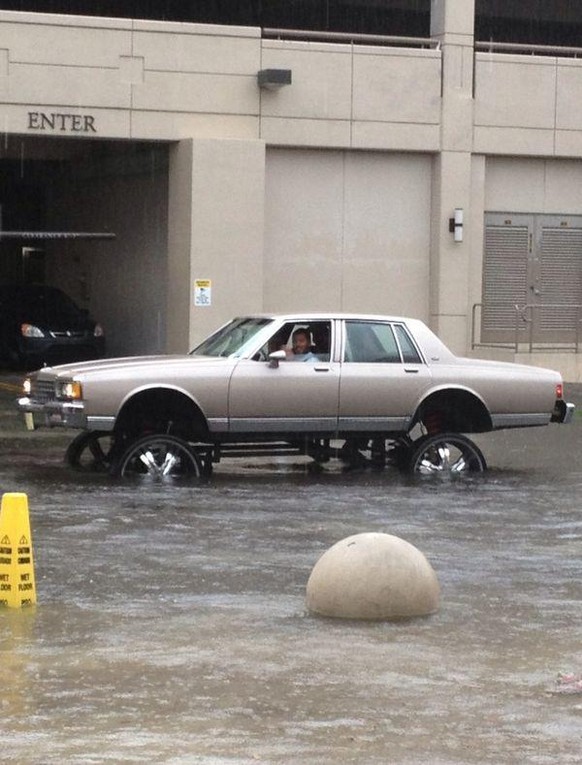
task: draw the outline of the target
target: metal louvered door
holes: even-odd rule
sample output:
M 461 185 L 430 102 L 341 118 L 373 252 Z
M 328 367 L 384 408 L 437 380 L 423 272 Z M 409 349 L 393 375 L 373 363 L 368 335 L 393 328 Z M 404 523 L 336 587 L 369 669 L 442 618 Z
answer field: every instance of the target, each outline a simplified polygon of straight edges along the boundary
M 530 295 L 534 293 L 535 273 L 533 250 L 534 216 L 490 213 L 486 215 L 485 226 L 481 326 L 481 341 L 485 343 L 513 343 L 516 339 L 516 305 L 525 306 L 530 300 Z M 518 322 L 519 337 L 525 336 L 527 326 L 522 322 Z
M 485 220 L 485 234 L 481 338 L 484 343 L 504 343 L 527 342 L 542 346 L 569 344 L 577 341 L 582 315 L 579 307 L 582 302 L 582 216 L 562 216 L 488 213 Z
M 536 260 L 536 278 L 534 291 L 535 303 L 538 307 L 533 313 L 533 336 L 535 342 L 557 345 L 575 342 L 580 319 L 580 310 L 579 306 L 582 301 L 582 216 L 538 216 L 536 220 L 536 249 L 539 254 Z

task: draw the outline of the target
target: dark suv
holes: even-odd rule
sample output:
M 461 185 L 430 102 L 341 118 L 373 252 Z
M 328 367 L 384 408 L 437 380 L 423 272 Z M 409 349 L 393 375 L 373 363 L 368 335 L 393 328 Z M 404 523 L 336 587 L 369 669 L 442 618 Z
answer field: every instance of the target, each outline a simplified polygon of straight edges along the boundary
M 0 285 L 0 360 L 29 368 L 41 367 L 45 362 L 51 364 L 100 358 L 105 354 L 105 339 L 102 327 L 91 318 L 86 310 L 80 308 L 61 289 L 40 285 L 12 285 Z

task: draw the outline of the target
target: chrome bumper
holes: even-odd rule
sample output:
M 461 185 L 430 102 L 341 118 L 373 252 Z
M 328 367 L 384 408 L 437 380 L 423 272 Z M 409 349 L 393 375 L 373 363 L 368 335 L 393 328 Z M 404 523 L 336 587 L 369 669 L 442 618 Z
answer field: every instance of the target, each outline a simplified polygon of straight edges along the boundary
M 574 404 L 560 400 L 557 401 L 551 418 L 551 422 L 566 424 L 571 423 L 574 417 L 575 408 Z
M 42 427 L 61 427 L 81 429 L 87 427 L 87 418 L 84 412 L 84 406 L 82 402 L 59 401 L 52 401 L 43 403 L 35 401 L 27 397 L 18 398 L 16 404 L 18 410 L 23 413 L 27 429 L 32 430 Z

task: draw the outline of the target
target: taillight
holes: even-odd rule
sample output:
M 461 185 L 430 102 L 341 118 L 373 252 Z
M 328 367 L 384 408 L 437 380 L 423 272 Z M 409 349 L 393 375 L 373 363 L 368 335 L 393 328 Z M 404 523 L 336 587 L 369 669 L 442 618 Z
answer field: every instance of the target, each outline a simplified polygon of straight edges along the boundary
M 556 398 L 560 400 L 563 396 L 563 384 L 561 383 L 556 385 Z

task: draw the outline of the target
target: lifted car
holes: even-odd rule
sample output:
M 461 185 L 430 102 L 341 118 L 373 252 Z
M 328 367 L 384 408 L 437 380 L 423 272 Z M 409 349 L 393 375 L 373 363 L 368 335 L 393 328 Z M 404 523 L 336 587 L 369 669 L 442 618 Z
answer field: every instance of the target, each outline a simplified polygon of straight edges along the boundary
M 530 427 L 570 421 L 575 407 L 564 401 L 561 374 L 539 367 L 456 357 L 423 322 L 409 318 L 344 314 L 287 314 L 238 317 L 223 326 L 187 355 L 120 358 L 40 369 L 25 380 L 25 395 L 17 401 L 30 429 L 42 426 L 78 428 L 83 432 L 70 445 L 66 458 L 73 467 L 88 463 L 122 476 L 184 477 L 196 479 L 208 474 L 220 457 L 303 453 L 322 463 L 337 455 L 350 465 L 368 462 L 380 468 L 388 461 L 414 473 L 456 473 L 485 471 L 487 463 L 479 448 L 465 435 L 501 429 Z

